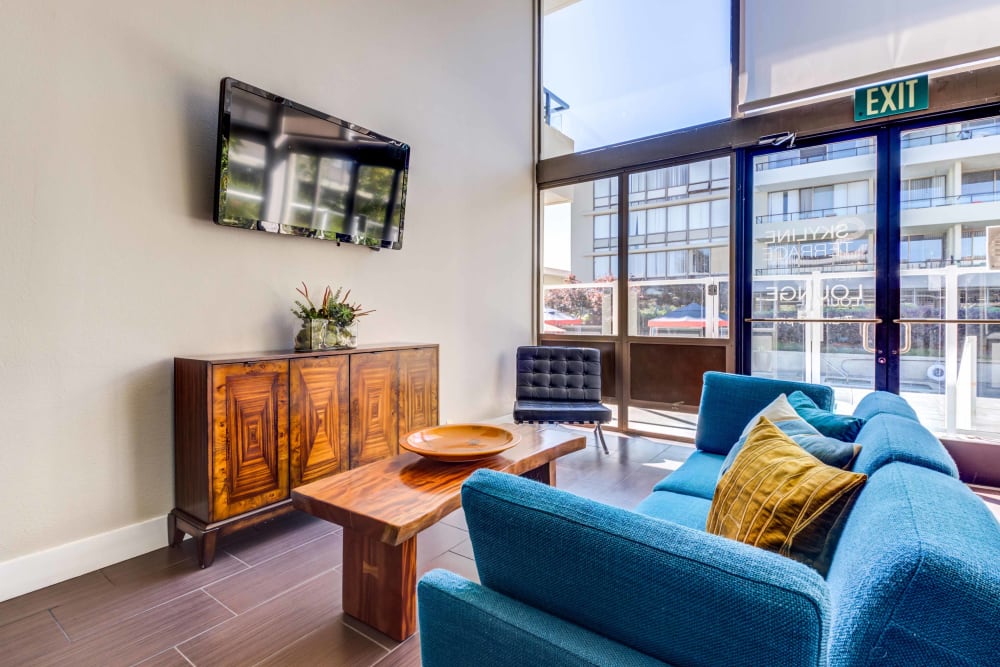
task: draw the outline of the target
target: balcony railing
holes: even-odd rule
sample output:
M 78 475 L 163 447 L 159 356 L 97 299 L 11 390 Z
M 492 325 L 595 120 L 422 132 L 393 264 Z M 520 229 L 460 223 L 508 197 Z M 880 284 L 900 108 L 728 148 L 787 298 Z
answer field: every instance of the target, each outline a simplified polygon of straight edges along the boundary
M 971 267 L 982 266 L 985 262 L 986 256 L 971 257 L 940 259 L 911 260 L 903 259 L 900 262 L 900 269 L 924 269 L 943 268 L 948 266 Z
M 900 143 L 902 149 L 946 143 L 984 137 L 1000 134 L 1000 123 L 995 122 L 991 124 L 968 127 L 963 127 L 958 131 L 944 129 L 928 134 L 919 133 L 908 134 L 902 137 Z
M 756 216 L 755 221 L 757 224 L 774 222 L 783 222 L 849 215 L 874 212 L 876 208 L 874 204 L 825 208 L 794 212 L 786 212 L 767 215 Z
M 915 209 L 966 204 L 994 202 L 1000 200 L 1000 191 L 990 191 L 943 197 L 938 197 L 911 199 L 905 200 L 900 202 L 901 209 Z
M 804 155 L 800 154 L 796 156 L 783 158 L 775 157 L 756 163 L 755 170 L 760 171 L 838 159 L 871 154 L 875 152 L 875 145 L 873 141 L 855 145 L 843 147 L 828 146 L 825 152 Z M 787 153 L 780 153 L 777 155 L 784 155 Z
M 561 112 L 568 110 L 571 107 L 566 102 L 546 88 L 543 88 L 544 97 L 543 108 L 545 124 L 551 126 L 561 126 L 560 117 Z M 552 125 L 555 121 L 556 125 Z
M 784 266 L 769 268 L 755 268 L 753 272 L 754 276 L 766 277 L 771 276 L 796 276 L 817 273 L 869 272 L 874 271 L 874 264 L 866 260 L 853 260 L 837 261 L 824 265 L 815 265 L 807 260 L 796 266 Z

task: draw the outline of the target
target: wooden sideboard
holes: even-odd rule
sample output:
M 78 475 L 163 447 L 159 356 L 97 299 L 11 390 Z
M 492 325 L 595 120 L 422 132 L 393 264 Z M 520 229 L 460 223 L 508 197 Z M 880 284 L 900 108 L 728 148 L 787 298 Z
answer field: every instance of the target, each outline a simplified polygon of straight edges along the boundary
M 398 454 L 400 440 L 407 432 L 438 424 L 438 345 L 391 345 L 365 346 L 347 350 L 174 358 L 174 426 L 175 508 L 168 516 L 168 540 L 175 547 L 187 532 L 197 540 L 199 564 L 205 568 L 213 562 L 217 537 L 292 510 L 290 490 L 303 484 Z

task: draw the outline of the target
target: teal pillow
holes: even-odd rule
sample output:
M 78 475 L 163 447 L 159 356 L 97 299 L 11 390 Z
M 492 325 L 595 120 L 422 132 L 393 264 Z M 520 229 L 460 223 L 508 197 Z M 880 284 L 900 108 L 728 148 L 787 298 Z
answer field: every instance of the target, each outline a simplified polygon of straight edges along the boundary
M 796 391 L 788 396 L 788 401 L 798 414 L 821 433 L 826 436 L 849 442 L 854 442 L 865 422 L 863 418 L 836 414 L 818 407 L 812 399 L 801 391 Z
M 819 430 L 810 424 L 793 408 L 785 394 L 782 394 L 755 415 L 747 424 L 738 440 L 729 451 L 720 468 L 719 479 L 728 470 L 745 443 L 749 434 L 762 417 L 766 417 L 776 426 L 804 449 L 825 464 L 846 470 L 853 462 L 860 448 L 851 443 L 824 436 Z

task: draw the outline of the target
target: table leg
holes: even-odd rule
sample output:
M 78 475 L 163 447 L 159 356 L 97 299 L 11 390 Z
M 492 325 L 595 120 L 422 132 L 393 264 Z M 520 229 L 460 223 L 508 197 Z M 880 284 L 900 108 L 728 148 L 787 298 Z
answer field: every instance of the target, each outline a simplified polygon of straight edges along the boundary
M 398 641 L 404 640 L 416 631 L 416 536 L 397 546 L 389 545 L 345 527 L 343 537 L 343 607 L 345 612 Z
M 556 461 L 551 461 L 536 468 L 524 472 L 521 476 L 530 479 L 552 486 L 556 486 Z

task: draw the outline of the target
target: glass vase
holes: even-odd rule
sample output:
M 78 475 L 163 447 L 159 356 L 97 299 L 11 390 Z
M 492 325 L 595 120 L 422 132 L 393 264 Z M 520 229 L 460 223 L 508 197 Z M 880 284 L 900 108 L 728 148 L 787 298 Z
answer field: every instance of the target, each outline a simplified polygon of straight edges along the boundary
M 323 345 L 328 325 L 328 320 L 323 319 L 300 320 L 300 327 L 295 335 L 294 346 L 294 351 L 308 351 L 325 349 Z
M 357 320 L 346 326 L 338 326 L 332 321 L 328 320 L 323 339 L 322 349 L 342 349 L 355 348 L 357 345 L 357 333 L 358 327 Z

